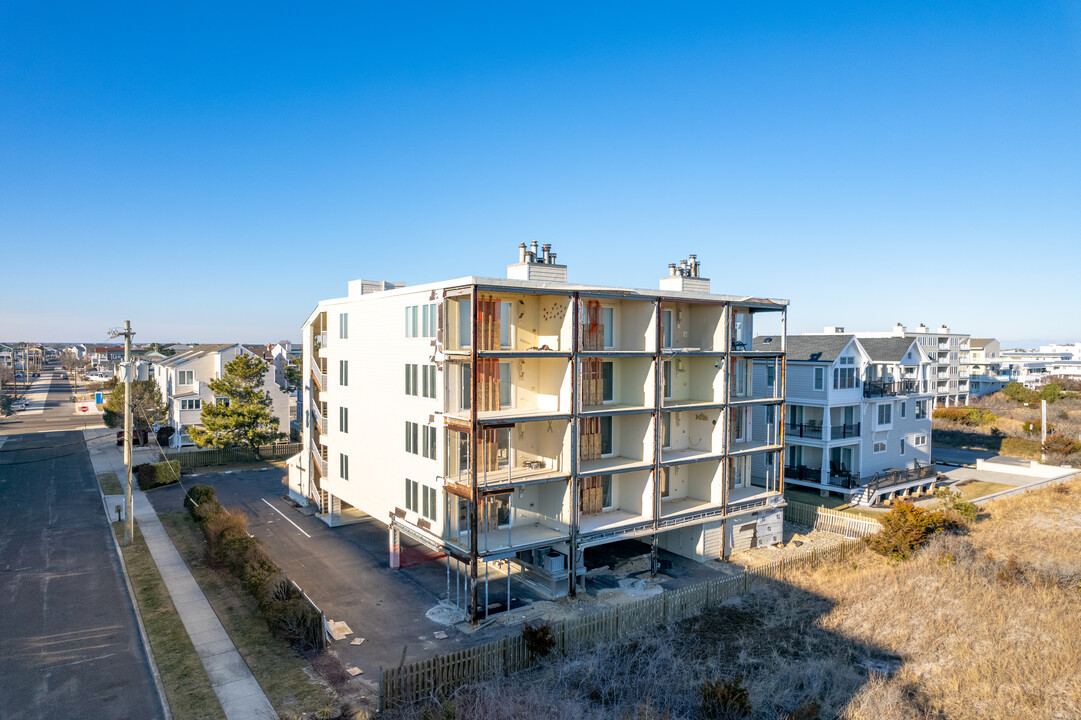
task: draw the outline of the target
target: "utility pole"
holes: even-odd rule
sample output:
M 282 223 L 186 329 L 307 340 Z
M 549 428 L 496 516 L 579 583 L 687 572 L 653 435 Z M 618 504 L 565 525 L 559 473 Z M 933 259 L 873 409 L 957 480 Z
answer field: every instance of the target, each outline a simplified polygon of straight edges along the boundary
M 1046 455 L 1043 449 L 1046 443 L 1047 435 L 1047 400 L 1042 398 L 1041 403 L 1041 462 L 1046 462 Z
M 125 340 L 124 357 L 124 376 L 125 386 L 123 446 L 126 469 L 125 504 L 124 535 L 124 546 L 131 545 L 133 538 L 133 505 L 132 482 L 132 420 L 131 383 L 134 370 L 131 361 L 131 338 L 135 334 L 131 329 L 130 321 L 125 321 L 124 331 L 111 331 L 109 336 L 114 337 L 123 336 Z

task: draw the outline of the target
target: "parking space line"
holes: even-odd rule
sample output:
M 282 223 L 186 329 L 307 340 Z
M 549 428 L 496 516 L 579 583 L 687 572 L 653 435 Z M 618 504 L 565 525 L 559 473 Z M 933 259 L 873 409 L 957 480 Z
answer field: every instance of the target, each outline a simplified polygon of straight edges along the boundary
M 264 498 L 261 500 L 297 529 L 308 538 L 311 538 L 311 536 L 294 522 L 286 516 L 279 510 L 270 503 Z

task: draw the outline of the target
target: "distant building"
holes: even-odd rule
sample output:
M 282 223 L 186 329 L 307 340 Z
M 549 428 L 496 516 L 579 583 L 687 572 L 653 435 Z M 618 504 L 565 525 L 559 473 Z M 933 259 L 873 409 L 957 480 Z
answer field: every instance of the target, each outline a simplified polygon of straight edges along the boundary
M 999 341 L 992 338 L 970 338 L 969 345 L 969 379 L 970 395 L 974 398 L 1002 390 L 1010 381 L 1008 372 L 1003 372 L 1003 363 Z

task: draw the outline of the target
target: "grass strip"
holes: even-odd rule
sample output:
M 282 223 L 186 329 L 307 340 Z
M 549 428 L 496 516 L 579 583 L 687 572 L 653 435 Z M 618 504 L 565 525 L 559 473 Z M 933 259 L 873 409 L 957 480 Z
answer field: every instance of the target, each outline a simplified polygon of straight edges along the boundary
M 293 653 L 288 645 L 273 635 L 259 610 L 256 600 L 244 591 L 237 580 L 227 572 L 208 565 L 205 558 L 205 539 L 186 511 L 161 513 L 159 517 L 172 541 L 273 706 L 281 714 L 295 714 L 321 711 L 334 704 L 334 698 L 324 685 L 313 682 L 304 670 L 310 663 Z
M 118 479 L 115 473 L 109 472 L 100 474 L 97 476 L 102 492 L 106 495 L 117 495 L 124 494 L 123 488 Z
M 136 522 L 132 546 L 121 548 L 141 615 L 173 717 L 177 720 L 224 719 L 225 717 L 207 674 L 166 588 Z M 118 541 L 122 541 L 123 527 L 121 523 L 112 523 Z

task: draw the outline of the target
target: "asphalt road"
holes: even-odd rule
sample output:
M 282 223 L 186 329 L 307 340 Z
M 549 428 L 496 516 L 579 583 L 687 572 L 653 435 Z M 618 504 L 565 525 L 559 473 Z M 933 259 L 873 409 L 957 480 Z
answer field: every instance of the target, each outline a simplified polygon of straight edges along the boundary
M 95 475 L 80 431 L 53 431 L 75 423 L 69 402 L 70 390 L 65 382 L 54 383 L 41 414 L 9 420 L 0 439 L 0 719 L 102 718 L 139 720 L 163 716 L 99 496 Z

